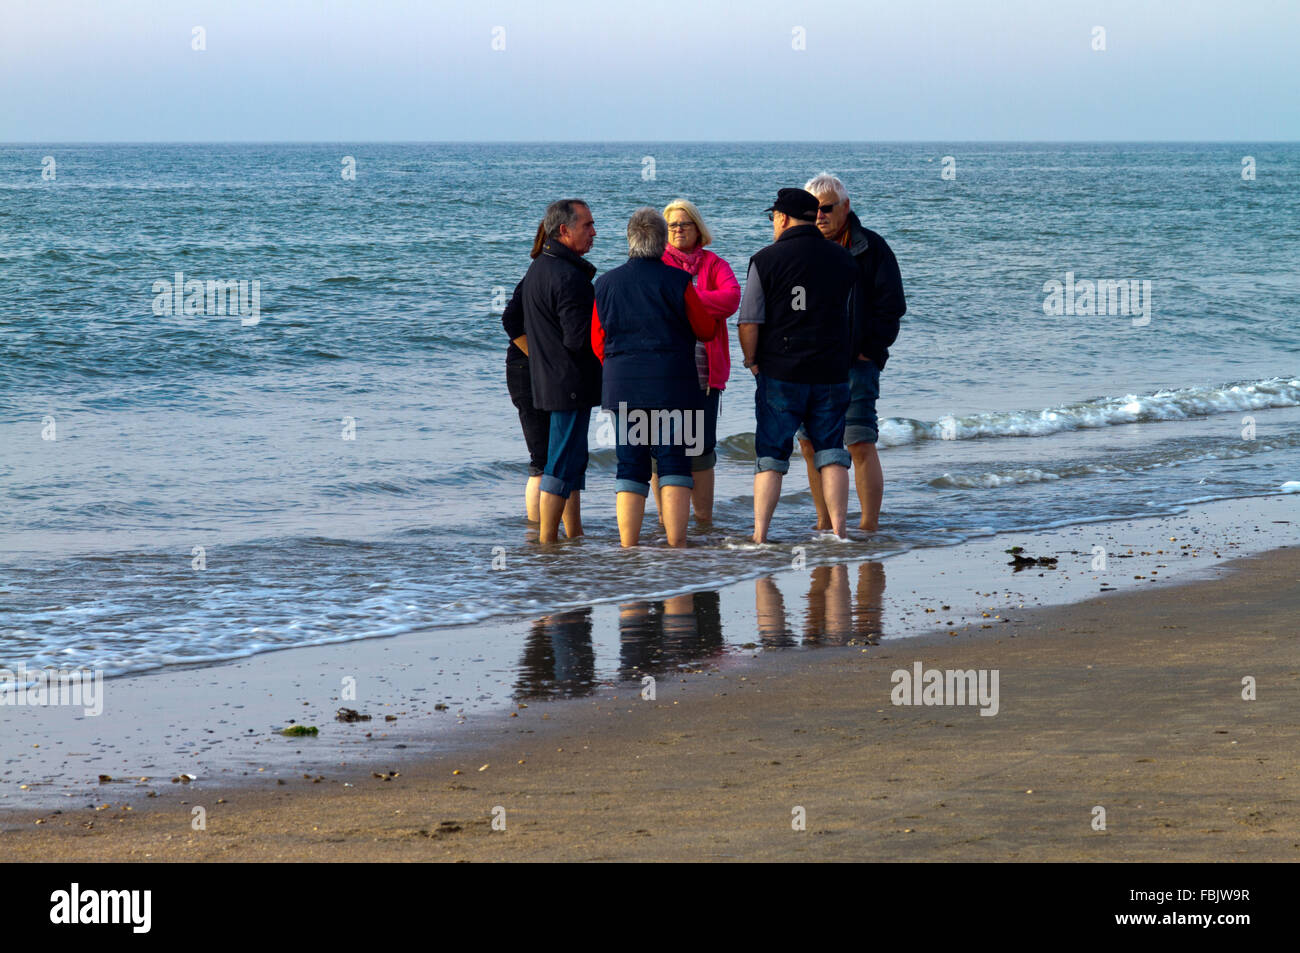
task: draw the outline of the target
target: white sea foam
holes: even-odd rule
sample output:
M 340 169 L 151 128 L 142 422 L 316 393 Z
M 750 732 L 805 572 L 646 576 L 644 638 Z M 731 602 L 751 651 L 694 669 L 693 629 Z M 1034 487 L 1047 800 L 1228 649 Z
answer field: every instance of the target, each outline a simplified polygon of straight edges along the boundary
M 1040 410 L 978 413 L 964 416 L 952 415 L 935 423 L 907 418 L 885 418 L 880 423 L 879 445 L 889 447 L 927 440 L 1049 436 L 1056 433 L 1122 424 L 1180 420 L 1220 413 L 1300 406 L 1300 378 L 1278 378 L 1251 382 L 1241 382 L 1221 387 L 1197 387 L 1158 391 L 1154 394 L 1099 398 Z

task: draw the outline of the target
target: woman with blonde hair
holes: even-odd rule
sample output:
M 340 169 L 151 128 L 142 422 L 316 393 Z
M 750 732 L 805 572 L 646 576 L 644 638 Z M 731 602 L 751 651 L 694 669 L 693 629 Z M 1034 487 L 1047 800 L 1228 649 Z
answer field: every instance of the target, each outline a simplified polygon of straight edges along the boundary
M 692 503 L 696 519 L 703 522 L 712 521 L 719 398 L 727 383 L 730 373 L 729 337 L 726 328 L 726 321 L 738 308 L 742 292 L 733 271 L 726 261 L 707 249 L 714 239 L 697 208 L 689 199 L 677 198 L 665 207 L 663 215 L 668 225 L 668 242 L 662 258 L 662 262 L 690 273 L 696 293 L 716 325 L 717 331 L 711 340 L 697 342 L 695 352 L 697 379 L 705 401 L 703 453 L 690 459 L 693 480 Z M 662 521 L 661 492 L 656 478 L 652 485 Z

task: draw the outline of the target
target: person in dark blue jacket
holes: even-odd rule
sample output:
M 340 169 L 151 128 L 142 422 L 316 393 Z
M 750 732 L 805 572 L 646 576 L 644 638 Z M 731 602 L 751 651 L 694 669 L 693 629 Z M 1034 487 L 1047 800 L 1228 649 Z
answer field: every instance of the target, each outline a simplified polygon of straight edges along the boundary
M 878 423 L 876 404 L 880 391 L 880 377 L 900 330 L 900 320 L 907 310 L 898 260 L 882 235 L 863 226 L 852 208 L 845 184 L 836 176 L 824 172 L 811 179 L 804 188 L 818 199 L 817 227 L 825 237 L 850 251 L 858 266 L 858 278 L 849 303 L 853 321 L 850 376 L 851 398 L 846 417 L 845 442 L 852 458 L 855 483 L 861 507 L 860 529 L 877 531 L 885 480 L 877 451 Z M 819 531 L 829 529 L 831 524 L 811 443 L 803 429 L 797 434 L 807 466 Z
M 588 453 L 587 437 L 591 410 L 600 399 L 601 366 L 591 349 L 590 325 L 595 267 L 582 257 L 591 247 L 597 234 L 589 206 L 580 199 L 564 199 L 549 205 L 542 225 L 546 238 L 519 288 L 530 369 L 533 403 L 537 410 L 550 412 L 546 463 L 540 480 L 539 543 L 555 542 L 562 516 L 567 537 L 583 535 L 578 502 L 569 503 L 584 487 Z
M 596 281 L 590 318 L 592 350 L 603 363 L 602 407 L 615 414 L 617 467 L 616 506 L 621 542 L 625 548 L 637 545 L 650 485 L 652 456 L 656 462 L 663 499 L 663 519 L 670 547 L 685 546 L 693 483 L 689 456 L 704 452 L 704 403 L 695 365 L 695 341 L 709 341 L 717 332 L 717 324 L 693 288 L 690 274 L 662 262 L 668 234 L 664 217 L 652 207 L 635 210 L 628 223 L 629 261 Z

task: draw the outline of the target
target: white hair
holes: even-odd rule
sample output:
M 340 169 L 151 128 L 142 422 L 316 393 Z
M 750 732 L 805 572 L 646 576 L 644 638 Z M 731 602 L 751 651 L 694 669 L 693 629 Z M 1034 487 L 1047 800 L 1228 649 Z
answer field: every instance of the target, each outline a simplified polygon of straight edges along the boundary
M 810 179 L 804 186 L 804 190 L 815 196 L 819 196 L 828 192 L 832 192 L 836 195 L 838 202 L 848 199 L 848 193 L 844 184 L 839 178 L 832 174 L 823 172 Z
M 635 210 L 629 220 L 627 231 L 630 258 L 662 258 L 667 242 L 667 226 L 664 218 L 656 209 L 645 206 Z

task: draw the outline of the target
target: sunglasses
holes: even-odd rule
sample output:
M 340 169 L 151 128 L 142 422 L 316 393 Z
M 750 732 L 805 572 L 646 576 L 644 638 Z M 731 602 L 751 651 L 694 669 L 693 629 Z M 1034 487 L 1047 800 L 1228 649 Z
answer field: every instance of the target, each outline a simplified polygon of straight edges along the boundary
M 672 223 L 668 225 L 668 229 L 674 231 L 680 231 L 695 227 L 693 222 L 687 222 L 683 223 Z
M 818 211 L 823 214 L 830 214 L 839 203 L 833 203 L 819 206 Z

